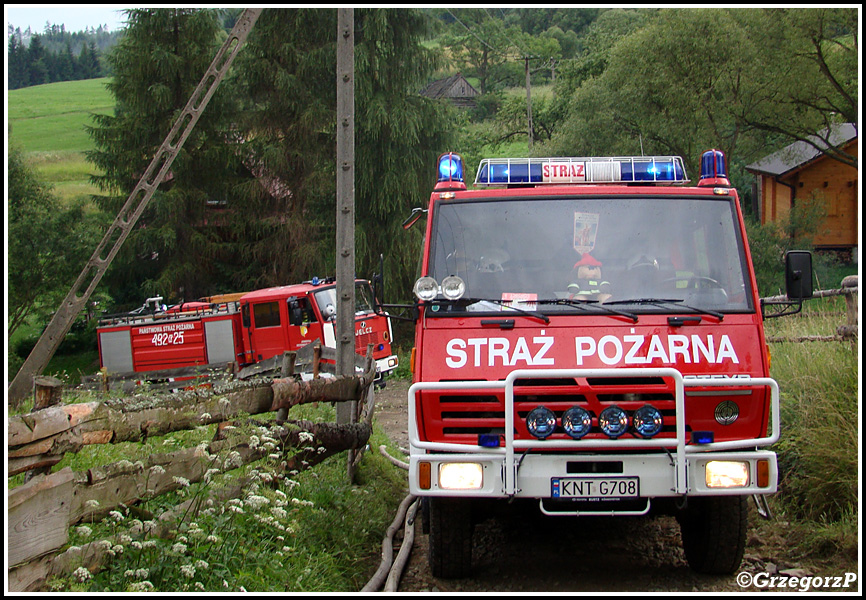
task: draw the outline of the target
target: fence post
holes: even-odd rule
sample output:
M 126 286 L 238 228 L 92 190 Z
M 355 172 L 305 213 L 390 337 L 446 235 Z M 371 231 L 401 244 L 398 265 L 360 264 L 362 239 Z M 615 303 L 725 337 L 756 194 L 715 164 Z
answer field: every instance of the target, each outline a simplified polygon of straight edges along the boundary
M 837 328 L 837 334 L 845 338 L 852 338 L 857 336 L 858 332 L 858 276 L 852 275 L 844 278 L 841 285 L 846 300 L 847 320 L 847 324 Z
M 63 385 L 61 381 L 54 377 L 41 375 L 34 378 L 34 389 L 33 406 L 32 413 L 49 407 L 61 404 L 62 400 Z M 26 472 L 25 477 L 25 482 L 29 481 L 37 475 L 46 475 L 50 473 L 51 469 L 51 465 L 37 467 Z

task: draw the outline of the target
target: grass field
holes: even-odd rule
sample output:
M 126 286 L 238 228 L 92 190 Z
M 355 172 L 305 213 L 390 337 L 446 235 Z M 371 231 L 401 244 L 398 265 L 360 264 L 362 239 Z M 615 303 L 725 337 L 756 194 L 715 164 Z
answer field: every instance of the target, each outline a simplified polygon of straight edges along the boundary
M 84 127 L 92 124 L 91 114 L 110 114 L 114 105 L 113 98 L 105 87 L 107 78 L 87 80 L 55 83 L 8 91 L 8 114 L 10 141 L 20 147 L 44 180 L 54 186 L 57 196 L 63 200 L 69 200 L 96 193 L 97 189 L 89 183 L 89 177 L 95 168 L 85 160 L 85 152 L 93 148 L 93 144 Z

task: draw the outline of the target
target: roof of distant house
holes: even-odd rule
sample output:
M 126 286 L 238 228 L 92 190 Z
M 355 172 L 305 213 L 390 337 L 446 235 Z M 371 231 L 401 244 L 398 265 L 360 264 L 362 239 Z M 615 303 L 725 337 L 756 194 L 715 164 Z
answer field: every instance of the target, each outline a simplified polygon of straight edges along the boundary
M 829 131 L 826 129 L 811 138 L 815 145 L 802 141 L 796 142 L 745 167 L 749 171 L 778 176 L 788 173 L 820 157 L 824 153 L 818 148 L 827 146 L 827 142 L 834 147 L 843 146 L 858 137 L 856 124 L 851 123 L 843 123 L 832 126 Z
M 432 98 L 440 98 L 458 81 L 463 80 L 468 87 L 468 93 L 466 97 L 470 97 L 478 95 L 477 90 L 466 81 L 462 74 L 458 73 L 455 75 L 435 81 L 430 84 L 421 91 L 422 95 Z

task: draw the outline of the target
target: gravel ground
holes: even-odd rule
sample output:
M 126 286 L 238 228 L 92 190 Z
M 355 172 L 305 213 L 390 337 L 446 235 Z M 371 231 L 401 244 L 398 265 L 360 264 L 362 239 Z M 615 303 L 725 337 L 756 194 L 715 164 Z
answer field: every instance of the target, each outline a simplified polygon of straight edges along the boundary
M 671 517 L 601 518 L 549 518 L 534 509 L 476 525 L 473 541 L 473 577 L 465 579 L 449 580 L 433 578 L 427 564 L 427 538 L 418 522 L 411 556 L 399 584 L 398 592 L 509 592 L 522 593 L 552 591 L 585 592 L 687 592 L 802 591 L 807 581 L 811 592 L 854 592 L 859 590 L 859 568 L 855 562 L 840 556 L 832 556 L 820 561 L 796 556 L 786 537 L 787 523 L 778 520 L 766 521 L 752 514 L 745 557 L 739 573 L 728 576 L 703 576 L 693 573 L 685 562 L 677 522 Z M 389 380 L 385 388 L 376 392 L 375 419 L 395 444 L 405 452 L 408 447 L 406 399 L 409 381 Z M 832 585 L 845 583 L 845 573 L 854 573 L 857 580 L 846 588 Z M 406 461 L 406 456 L 398 455 L 393 458 Z

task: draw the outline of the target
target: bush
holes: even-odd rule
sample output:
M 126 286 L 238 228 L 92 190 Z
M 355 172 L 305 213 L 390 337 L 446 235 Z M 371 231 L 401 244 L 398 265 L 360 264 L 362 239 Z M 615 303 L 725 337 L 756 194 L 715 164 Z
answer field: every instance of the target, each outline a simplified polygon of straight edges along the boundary
M 780 383 L 782 412 L 781 418 L 782 434 L 778 446 L 780 481 L 780 500 L 789 514 L 818 523 L 834 523 L 842 521 L 856 510 L 858 499 L 858 372 L 856 346 L 840 342 L 785 342 L 772 345 L 771 375 Z M 839 322 L 838 312 L 819 314 L 808 305 L 803 316 L 775 320 L 768 327 L 773 335 L 795 336 L 808 334 L 829 335 Z

